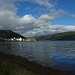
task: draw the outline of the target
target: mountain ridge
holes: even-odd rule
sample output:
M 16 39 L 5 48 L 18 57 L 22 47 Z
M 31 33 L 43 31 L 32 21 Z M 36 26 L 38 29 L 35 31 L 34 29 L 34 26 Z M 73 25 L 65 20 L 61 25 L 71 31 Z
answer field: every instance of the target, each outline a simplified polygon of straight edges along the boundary
M 9 39 L 14 37 L 17 38 L 21 38 L 19 37 L 23 38 L 27 38 L 17 33 L 12 31 L 13 30 L 0 30 L 0 39 Z
M 75 40 L 75 32 L 71 31 L 67 32 L 66 32 L 54 34 L 45 36 L 38 37 L 37 40 Z

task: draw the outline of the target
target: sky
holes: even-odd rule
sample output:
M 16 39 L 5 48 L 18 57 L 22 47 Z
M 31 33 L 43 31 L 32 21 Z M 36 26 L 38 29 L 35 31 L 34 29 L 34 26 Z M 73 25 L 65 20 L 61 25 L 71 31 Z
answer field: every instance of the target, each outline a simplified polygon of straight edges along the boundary
M 20 34 L 26 37 L 30 37 L 41 36 L 49 35 L 63 32 L 71 31 L 75 31 L 75 0 L 0 0 L 0 29 L 6 29 L 11 30 Z

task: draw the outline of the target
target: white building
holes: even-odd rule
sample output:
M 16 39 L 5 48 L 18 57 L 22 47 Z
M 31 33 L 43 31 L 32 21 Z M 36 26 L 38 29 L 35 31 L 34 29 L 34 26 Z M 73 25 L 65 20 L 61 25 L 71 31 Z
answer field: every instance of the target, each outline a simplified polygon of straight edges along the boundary
M 21 38 L 16 38 L 14 37 L 10 39 L 5 39 L 5 41 L 35 41 L 37 40 L 33 38 L 29 38 L 25 39 L 20 37 Z

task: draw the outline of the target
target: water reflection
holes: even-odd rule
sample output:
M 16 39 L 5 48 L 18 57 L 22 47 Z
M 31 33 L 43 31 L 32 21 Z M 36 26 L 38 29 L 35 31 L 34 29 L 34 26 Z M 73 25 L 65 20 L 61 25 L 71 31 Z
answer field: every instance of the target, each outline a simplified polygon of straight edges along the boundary
M 6 53 L 17 55 L 28 58 L 29 60 L 34 61 L 35 61 L 35 62 L 47 67 L 51 67 L 58 68 L 60 69 L 69 71 L 74 72 L 75 70 L 75 41 L 39 41 L 35 42 L 0 42 L 0 50 Z

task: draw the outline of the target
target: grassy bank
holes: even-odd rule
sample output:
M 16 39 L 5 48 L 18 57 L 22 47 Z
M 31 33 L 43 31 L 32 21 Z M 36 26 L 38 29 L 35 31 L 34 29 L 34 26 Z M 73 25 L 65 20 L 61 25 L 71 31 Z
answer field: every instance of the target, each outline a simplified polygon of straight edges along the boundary
M 23 57 L 13 55 L 7 54 L 0 52 L 0 75 L 67 75 L 66 72 L 62 72 L 61 70 L 56 70 L 48 68 L 45 68 L 40 65 L 35 63 L 35 62 L 27 60 L 26 58 L 21 58 Z M 72 75 L 72 74 L 71 73 L 71 75 Z
M 0 62 L 0 75 L 39 75 L 33 72 L 29 71 L 22 67 L 17 64 L 13 64 L 8 62 L 9 61 L 4 60 Z

